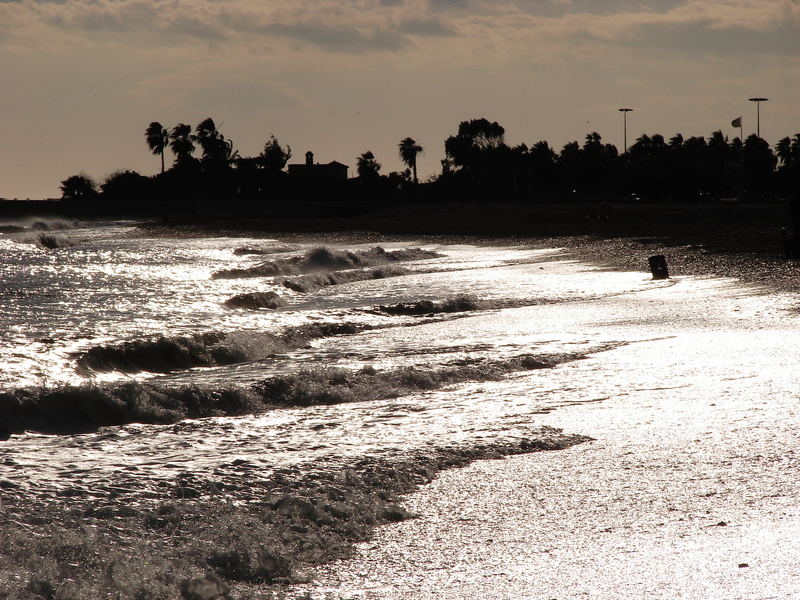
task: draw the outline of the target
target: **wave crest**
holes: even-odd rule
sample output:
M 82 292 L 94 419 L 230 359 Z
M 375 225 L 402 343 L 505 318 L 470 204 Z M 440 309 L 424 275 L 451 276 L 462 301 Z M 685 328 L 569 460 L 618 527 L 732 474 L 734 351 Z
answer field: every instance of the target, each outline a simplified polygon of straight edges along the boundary
M 483 309 L 488 305 L 480 301 L 474 296 L 470 295 L 463 295 L 449 298 L 439 302 L 427 300 L 405 303 L 399 303 L 391 305 L 381 305 L 376 308 L 375 312 L 396 316 L 404 315 L 410 316 L 473 311 Z
M 104 386 L 91 385 L 65 386 L 57 389 L 21 390 L 0 394 L 0 438 L 7 438 L 10 434 L 31 430 L 47 433 L 75 433 L 93 431 L 100 427 L 126 424 L 132 422 L 166 424 L 189 418 L 257 413 L 276 406 L 307 406 L 392 398 L 416 392 L 435 389 L 458 382 L 496 380 L 513 371 L 543 368 L 554 365 L 554 361 L 527 355 L 503 361 L 458 364 L 438 369 L 420 369 L 411 367 L 381 371 L 368 367 L 355 371 L 325 368 L 301 371 L 293 375 L 271 377 L 249 388 L 228 388 L 214 389 L 196 386 L 172 388 L 137 382 Z M 334 323 L 329 331 L 339 331 Z
M 324 287 L 344 284 L 353 282 L 387 278 L 408 275 L 411 271 L 395 264 L 371 269 L 337 271 L 327 274 L 317 274 L 301 276 L 284 280 L 282 285 L 296 292 L 309 293 L 316 291 Z
M 69 237 L 57 236 L 45 233 L 42 233 L 30 240 L 30 241 L 39 246 L 46 249 L 57 249 L 75 246 L 77 242 Z
M 302 370 L 295 374 L 271 377 L 248 388 L 162 387 L 152 384 L 135 382 L 118 385 L 99 386 L 93 385 L 67 386 L 53 390 L 43 389 L 26 389 L 0 394 L 0 439 L 8 438 L 10 434 L 33 430 L 49 433 L 71 433 L 93 431 L 100 427 L 134 422 L 147 423 L 172 423 L 187 418 L 258 413 L 279 406 L 308 406 L 389 399 L 459 383 L 498 380 L 513 372 L 547 368 L 564 362 L 583 358 L 589 354 L 619 347 L 623 343 L 612 342 L 598 345 L 584 352 L 542 355 L 527 354 L 501 360 L 461 361 L 435 369 L 408 367 L 378 371 L 368 366 L 356 371 L 328 368 Z M 340 332 L 338 324 L 327 324 L 328 331 Z
M 73 229 L 76 225 L 66 221 L 55 219 L 57 220 L 40 220 L 42 219 L 31 222 L 30 229 L 38 231 L 56 231 Z
M 229 333 L 210 332 L 190 336 L 160 337 L 92 347 L 77 358 L 78 371 L 84 374 L 95 372 L 116 372 L 130 373 L 143 372 L 164 373 L 196 367 L 205 367 L 234 364 L 264 358 L 305 346 L 313 339 L 352 334 L 371 328 L 371 326 L 351 323 L 312 323 L 287 328 L 279 333 L 245 331 Z
M 271 292 L 263 292 L 245 293 L 237 295 L 225 301 L 224 305 L 230 308 L 242 308 L 250 310 L 257 310 L 263 308 L 274 309 L 286 305 L 286 301 L 276 293 Z
M 278 276 L 283 275 L 300 275 L 312 273 L 368 267 L 397 262 L 419 260 L 442 257 L 442 255 L 433 251 L 417 248 L 388 251 L 379 246 L 366 250 L 352 251 L 321 247 L 313 248 L 302 255 L 273 261 L 269 261 L 247 268 L 237 268 L 218 271 L 212 274 L 212 279 Z
M 265 247 L 255 246 L 251 246 L 239 247 L 233 250 L 233 254 L 238 256 L 249 255 L 265 255 L 285 253 L 297 250 L 297 246 L 283 245 L 277 246 L 269 246 Z
M 267 403 L 285 406 L 310 406 L 393 398 L 417 392 L 439 389 L 447 385 L 472 381 L 480 382 L 500 379 L 511 372 L 551 367 L 558 362 L 551 357 L 539 357 L 532 355 L 522 355 L 510 359 L 498 361 L 468 361 L 435 369 L 409 367 L 380 371 L 368 366 L 356 371 L 328 368 L 302 370 L 296 374 L 272 377 L 256 385 L 259 394 Z

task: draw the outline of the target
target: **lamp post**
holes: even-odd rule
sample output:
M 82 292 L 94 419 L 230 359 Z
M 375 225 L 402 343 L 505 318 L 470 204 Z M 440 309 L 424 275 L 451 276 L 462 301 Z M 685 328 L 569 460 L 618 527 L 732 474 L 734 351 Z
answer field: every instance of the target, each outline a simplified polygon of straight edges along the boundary
M 627 153 L 627 113 L 634 110 L 630 108 L 619 108 L 618 111 L 623 113 L 624 131 L 624 152 Z
M 759 97 L 753 97 L 748 100 L 756 103 L 757 107 L 757 136 L 760 140 L 760 103 L 768 100 L 767 98 Z

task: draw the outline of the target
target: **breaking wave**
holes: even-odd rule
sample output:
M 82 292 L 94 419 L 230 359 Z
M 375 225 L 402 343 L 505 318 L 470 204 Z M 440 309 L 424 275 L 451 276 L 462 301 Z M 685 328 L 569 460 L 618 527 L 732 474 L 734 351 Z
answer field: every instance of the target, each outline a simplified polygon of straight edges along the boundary
M 278 376 L 267 379 L 254 386 L 261 397 L 269 399 L 269 403 L 285 406 L 303 406 L 326 405 L 358 401 L 368 401 L 393 398 L 417 392 L 435 390 L 447 385 L 469 381 L 480 382 L 500 379 L 511 372 L 545 368 L 553 366 L 559 362 L 555 357 L 540 357 L 532 355 L 523 355 L 500 361 L 468 361 L 433 369 L 406 367 L 380 371 L 368 366 L 356 371 L 332 368 L 306 369 L 295 374 Z
M 265 332 L 205 333 L 196 335 L 138 340 L 109 345 L 94 346 L 77 358 L 78 372 L 85 374 L 93 372 L 116 372 L 130 373 L 143 372 L 164 373 L 192 368 L 234 364 L 268 357 L 305 346 L 311 340 L 325 337 L 354 334 L 370 328 L 370 326 L 350 323 L 313 323 L 288 328 L 277 334 Z
M 249 414 L 261 412 L 275 407 L 324 405 L 394 398 L 422 391 L 436 390 L 448 385 L 465 382 L 498 380 L 513 372 L 547 368 L 566 361 L 583 358 L 587 353 L 536 356 L 528 354 L 504 360 L 463 361 L 439 368 L 406 367 L 379 371 L 369 366 L 356 371 L 326 368 L 304 370 L 292 375 L 271 377 L 248 388 L 165 387 L 139 382 L 103 386 L 95 385 L 67 386 L 56 389 L 26 389 L 0 394 L 0 439 L 29 430 L 47 433 L 74 433 L 94 431 L 103 426 L 116 426 L 134 422 L 157 424 L 173 423 L 186 418 Z M 596 352 L 617 347 L 619 343 L 601 345 L 591 350 Z
M 360 281 L 379 279 L 401 276 L 411 273 L 411 271 L 403 267 L 395 265 L 386 266 L 369 269 L 338 271 L 326 274 L 313 274 L 287 279 L 282 282 L 285 287 L 294 291 L 304 293 L 310 293 L 325 287 Z
M 531 306 L 561 303 L 572 301 L 583 301 L 587 299 L 602 298 L 609 294 L 592 295 L 570 299 L 556 297 L 479 299 L 472 295 L 459 295 L 441 301 L 421 300 L 410 302 L 404 302 L 388 305 L 380 305 L 368 311 L 374 314 L 379 314 L 391 316 L 425 316 L 443 313 L 449 313 L 498 310 Z
M 78 243 L 69 237 L 60 236 L 44 233 L 40 233 L 39 235 L 33 238 L 29 238 L 25 241 L 29 241 L 45 249 L 55 249 L 75 246 Z
M 473 311 L 489 308 L 497 308 L 502 307 L 500 302 L 491 303 L 486 301 L 481 301 L 470 295 L 452 297 L 439 302 L 427 300 L 389 305 L 379 305 L 374 312 L 395 316 L 412 316 Z
M 257 310 L 263 308 L 274 309 L 286 305 L 286 301 L 274 292 L 256 292 L 252 293 L 245 293 L 237 295 L 225 301 L 224 305 L 230 308 L 242 308 L 252 310 Z
M 338 250 L 327 247 L 318 247 L 308 251 L 303 255 L 266 262 L 247 268 L 238 268 L 216 271 L 211 278 L 239 278 L 305 274 L 367 267 L 398 262 L 437 258 L 443 256 L 433 251 L 416 248 L 388 251 L 379 246 L 366 250 L 353 251 L 345 250 Z
M 38 231 L 56 231 L 73 229 L 75 225 L 66 221 L 60 220 L 36 220 L 30 224 L 30 229 Z
M 242 256 L 243 255 L 265 255 L 285 253 L 297 250 L 297 246 L 284 245 L 280 246 L 257 247 L 253 246 L 239 247 L 233 250 L 234 255 Z

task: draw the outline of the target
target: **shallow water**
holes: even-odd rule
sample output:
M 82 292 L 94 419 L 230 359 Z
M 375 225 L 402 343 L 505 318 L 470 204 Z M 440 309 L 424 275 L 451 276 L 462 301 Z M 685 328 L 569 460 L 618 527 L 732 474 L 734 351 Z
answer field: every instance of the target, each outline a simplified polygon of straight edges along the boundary
M 546 375 L 542 388 L 520 390 L 531 399 L 549 398 L 555 410 L 531 418 L 542 424 L 593 436 L 595 441 L 558 452 L 475 463 L 467 468 L 442 474 L 434 483 L 405 499 L 418 518 L 380 530 L 374 539 L 361 545 L 353 559 L 327 566 L 308 590 L 312 598 L 339 597 L 366 599 L 537 598 L 639 599 L 796 598 L 800 584 L 796 538 L 800 527 L 800 435 L 798 431 L 800 372 L 794 368 L 800 349 L 799 324 L 791 295 L 758 295 L 732 281 L 679 279 L 673 287 L 565 306 L 552 305 L 535 310 L 554 329 L 571 324 L 588 331 L 609 332 L 628 340 L 638 332 L 654 336 L 650 341 L 630 344 L 535 375 Z
M 211 279 L 213 272 L 301 254 L 313 246 L 289 247 L 277 240 L 215 238 L 205 239 L 142 239 L 128 223 L 91 224 L 52 233 L 75 244 L 49 250 L 24 241 L 24 234 L 0 234 L 0 332 L 0 389 L 138 379 L 157 385 L 246 386 L 272 375 L 322 367 L 391 369 L 396 367 L 443 368 L 465 360 L 508 360 L 521 355 L 588 354 L 588 358 L 549 369 L 514 373 L 500 381 L 460 384 L 390 400 L 304 408 L 285 408 L 254 416 L 209 418 L 162 426 L 134 424 L 79 436 L 22 435 L 0 443 L 0 463 L 6 484 L 43 497 L 52 492 L 102 494 L 109 485 L 156 490 L 160 481 L 195 474 L 211 479 L 247 469 L 265 478 L 275 469 L 319 459 L 334 461 L 368 455 L 397 455 L 435 446 L 470 444 L 525 437 L 541 424 L 541 415 L 575 405 L 601 403 L 626 393 L 642 392 L 638 373 L 613 368 L 600 350 L 611 344 L 628 344 L 614 352 L 661 351 L 674 355 L 707 343 L 710 331 L 725 344 L 708 348 L 709 365 L 673 365 L 653 391 L 656 399 L 663 389 L 718 380 L 711 375 L 724 371 L 734 389 L 737 379 L 758 376 L 752 369 L 729 369 L 725 348 L 744 347 L 764 328 L 773 337 L 779 324 L 789 319 L 790 299 L 759 297 L 729 281 L 685 278 L 654 282 L 646 272 L 618 273 L 563 259 L 557 250 L 422 244 L 413 240 L 385 245 L 386 250 L 421 246 L 443 257 L 402 263 L 412 274 L 327 287 L 311 294 L 292 293 L 273 278 Z M 158 335 L 168 337 L 213 331 L 246 336 L 313 322 L 345 322 L 377 327 L 360 333 L 313 340 L 303 347 L 233 365 L 191 369 L 164 374 L 107 372 L 81 375 L 76 369 L 76 357 L 90 348 Z M 447 298 L 468 294 L 481 301 L 481 310 L 424 317 L 394 317 L 373 311 L 377 305 Z M 287 306 L 274 310 L 230 310 L 223 301 L 239 293 L 272 290 L 287 299 Z M 278 254 L 253 256 L 235 253 L 238 247 L 274 248 Z

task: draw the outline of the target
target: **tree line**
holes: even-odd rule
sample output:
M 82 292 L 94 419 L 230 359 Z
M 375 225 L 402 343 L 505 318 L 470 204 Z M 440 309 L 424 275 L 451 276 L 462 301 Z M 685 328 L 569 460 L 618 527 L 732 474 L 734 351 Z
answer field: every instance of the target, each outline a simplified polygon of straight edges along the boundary
M 151 178 L 129 170 L 116 171 L 99 184 L 84 174 L 74 175 L 61 182 L 62 197 L 69 200 L 154 201 L 186 200 L 207 202 L 276 200 L 303 197 L 341 198 L 366 197 L 377 199 L 410 198 L 468 200 L 514 199 L 519 200 L 605 200 L 696 201 L 730 198 L 762 200 L 784 197 L 800 184 L 800 133 L 782 138 L 773 148 L 756 134 L 731 140 L 718 129 L 708 137 L 675 135 L 668 139 L 659 134 L 642 135 L 623 153 L 595 132 L 587 134 L 582 144 L 573 140 L 557 151 L 546 141 L 511 146 L 505 143 L 505 130 L 499 123 L 480 118 L 460 122 L 457 132 L 445 139 L 441 171 L 420 185 L 417 174 L 417 157 L 425 151 L 411 136 L 399 141 L 397 154 L 407 169 L 383 174 L 375 154 L 369 150 L 356 157 L 356 176 L 346 181 L 325 178 L 291 177 L 285 170 L 293 151 L 270 134 L 258 156 L 242 157 L 209 116 L 194 128 L 182 122 L 169 129 L 155 120 L 144 130 L 147 150 L 160 158 L 161 172 Z M 166 151 L 173 155 L 172 165 L 166 169 Z

